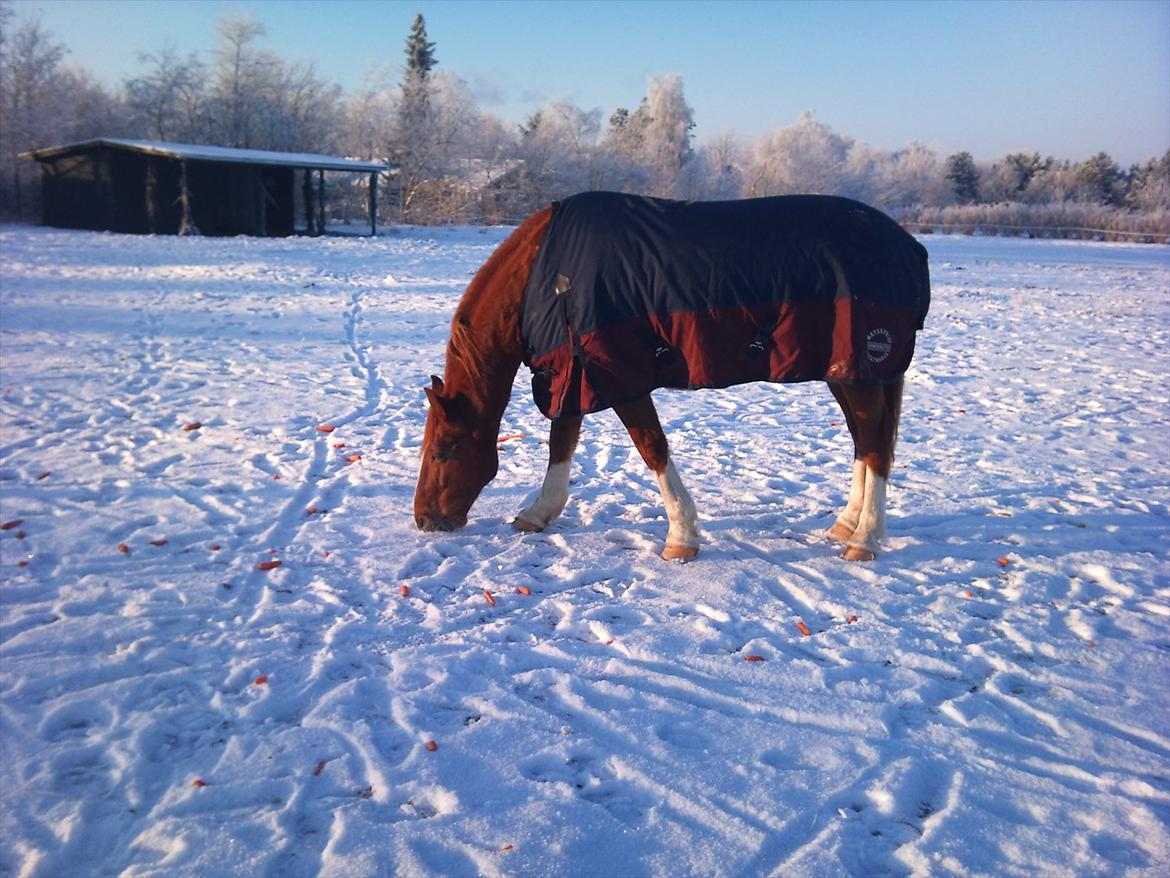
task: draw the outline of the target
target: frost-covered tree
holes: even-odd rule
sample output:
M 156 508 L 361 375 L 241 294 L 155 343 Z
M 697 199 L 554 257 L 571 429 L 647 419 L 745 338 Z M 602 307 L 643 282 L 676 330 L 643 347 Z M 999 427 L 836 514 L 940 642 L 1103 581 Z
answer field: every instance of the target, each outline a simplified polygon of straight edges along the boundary
M 936 153 L 924 144 L 913 142 L 903 149 L 883 155 L 882 160 L 874 165 L 872 181 L 867 189 L 873 195 L 867 199 L 876 206 L 898 217 L 922 206 L 943 203 L 947 200 L 949 187 Z
M 53 145 L 62 135 L 71 110 L 63 61 L 68 49 L 49 34 L 38 20 L 30 20 L 11 30 L 6 26 L 0 65 L 0 159 L 3 165 L 0 175 L 0 211 L 18 216 L 25 214 L 37 171 L 32 163 L 18 158 L 19 154 L 28 150 Z
M 528 118 L 520 130 L 519 154 L 524 163 L 521 178 L 525 201 L 534 209 L 552 200 L 585 190 L 598 188 L 601 183 L 601 166 L 598 160 L 597 141 L 600 131 L 600 110 L 586 111 L 564 100 L 547 104 Z
M 646 94 L 633 114 L 621 106 L 610 116 L 608 129 L 600 147 L 599 163 L 606 187 L 664 197 L 677 197 L 696 185 L 695 181 L 701 174 L 687 174 L 683 170 L 694 154 L 691 142 L 694 125 L 693 111 L 686 102 L 681 76 L 670 75 L 649 79 Z
M 136 123 L 150 139 L 186 142 L 195 142 L 206 136 L 206 68 L 193 53 L 181 58 L 172 46 L 164 46 L 159 52 L 140 54 L 138 59 L 147 69 L 139 76 L 127 79 L 124 84 L 128 105 Z
M 313 63 L 296 62 L 288 65 L 280 64 L 277 71 L 276 98 L 270 107 L 270 114 L 266 122 L 267 133 L 264 139 L 272 144 L 271 148 L 296 152 L 333 152 L 342 147 L 344 140 L 342 133 L 345 115 L 340 85 L 320 79 Z
M 700 146 L 684 166 L 679 196 L 689 200 L 728 200 L 740 197 L 743 189 L 743 168 L 745 164 L 745 153 L 743 148 L 731 133 L 725 133 Z
M 1170 149 L 1160 159 L 1153 158 L 1146 162 L 1131 169 L 1129 191 L 1127 195 L 1127 203 L 1133 208 L 1146 211 L 1170 211 Z
M 1038 153 L 1017 152 L 1008 155 L 996 162 L 981 176 L 980 189 L 981 200 L 991 203 L 1044 200 L 1037 197 L 1034 185 L 1052 166 L 1052 159 L 1042 159 Z
M 693 155 L 691 143 L 694 124 L 693 111 L 685 100 L 682 77 L 675 75 L 649 79 L 645 108 L 647 118 L 641 136 L 641 155 L 650 172 L 651 188 L 648 194 L 666 197 L 678 197 L 684 168 Z
M 263 24 L 257 20 L 241 16 L 231 16 L 221 20 L 217 27 L 219 40 L 216 50 L 210 99 L 210 117 L 214 123 L 214 142 L 220 145 L 239 148 L 271 148 L 271 144 L 260 140 L 257 135 L 266 117 L 271 115 L 277 88 L 279 62 L 269 53 L 259 48 L 255 43 L 266 33 Z
M 795 124 L 775 130 L 756 142 L 746 170 L 745 195 L 756 196 L 799 193 L 856 195 L 856 175 L 850 172 L 849 156 L 854 144 L 851 138 L 837 134 L 825 124 L 818 122 L 811 111 L 805 111 Z

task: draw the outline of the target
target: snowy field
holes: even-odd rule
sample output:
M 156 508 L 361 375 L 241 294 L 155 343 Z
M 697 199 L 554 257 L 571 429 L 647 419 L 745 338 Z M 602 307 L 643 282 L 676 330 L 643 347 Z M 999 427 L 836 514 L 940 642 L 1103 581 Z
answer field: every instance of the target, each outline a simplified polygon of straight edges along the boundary
M 1166 247 L 928 237 L 935 299 L 908 382 L 885 551 L 873 565 L 846 564 L 822 537 L 847 489 L 852 451 L 842 417 L 822 385 L 656 394 L 681 473 L 698 503 L 706 542 L 697 561 L 681 566 L 657 558 L 667 528 L 656 485 L 611 412 L 587 418 L 566 514 L 544 535 L 512 533 L 510 518 L 531 500 L 544 472 L 546 426 L 529 399 L 522 369 L 501 434 L 501 469 L 459 534 L 419 534 L 411 510 L 428 374 L 441 371 L 447 324 L 462 288 L 507 230 L 406 230 L 377 239 L 153 239 L 11 227 L 0 230 L 0 696 L 2 700 L 0 876 L 698 876 L 1164 876 L 1170 868 L 1170 253 Z

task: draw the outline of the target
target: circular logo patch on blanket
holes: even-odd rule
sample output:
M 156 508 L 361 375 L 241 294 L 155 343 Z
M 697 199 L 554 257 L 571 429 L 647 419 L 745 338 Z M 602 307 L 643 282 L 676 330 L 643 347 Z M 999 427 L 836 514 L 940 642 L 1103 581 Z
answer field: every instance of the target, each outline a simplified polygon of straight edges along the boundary
M 881 363 L 890 355 L 893 345 L 893 336 L 891 332 L 883 328 L 877 328 L 870 331 L 867 336 L 866 347 L 866 355 L 869 362 L 876 363 Z

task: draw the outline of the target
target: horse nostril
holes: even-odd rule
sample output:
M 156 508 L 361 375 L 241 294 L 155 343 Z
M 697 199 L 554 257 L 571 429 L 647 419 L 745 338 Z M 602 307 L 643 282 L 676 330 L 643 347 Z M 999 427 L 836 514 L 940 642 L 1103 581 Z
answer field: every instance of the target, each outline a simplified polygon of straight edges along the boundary
M 446 516 L 445 515 L 416 515 L 415 519 L 418 529 L 425 532 L 451 532 L 459 529 L 466 524 L 466 516 Z

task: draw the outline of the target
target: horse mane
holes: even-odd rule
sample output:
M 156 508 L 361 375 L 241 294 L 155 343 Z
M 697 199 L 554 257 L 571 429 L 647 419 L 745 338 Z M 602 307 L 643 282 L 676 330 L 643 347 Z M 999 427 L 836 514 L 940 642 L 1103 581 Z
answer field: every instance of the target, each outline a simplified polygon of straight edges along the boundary
M 488 368 L 488 362 L 484 349 L 484 343 L 487 339 L 487 334 L 472 328 L 469 322 L 464 322 L 467 318 L 461 318 L 457 315 L 453 321 L 451 335 L 448 345 L 448 356 L 460 360 L 474 374 L 481 374 Z
M 453 361 L 461 364 L 472 387 L 464 390 L 479 389 L 499 371 L 511 369 L 507 379 L 507 391 L 523 354 L 519 323 L 523 294 L 533 262 L 551 216 L 551 208 L 545 208 L 528 217 L 493 253 L 472 279 L 453 316 L 448 347 L 448 374 Z

